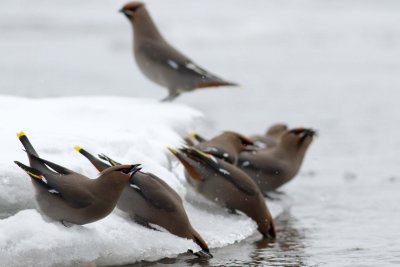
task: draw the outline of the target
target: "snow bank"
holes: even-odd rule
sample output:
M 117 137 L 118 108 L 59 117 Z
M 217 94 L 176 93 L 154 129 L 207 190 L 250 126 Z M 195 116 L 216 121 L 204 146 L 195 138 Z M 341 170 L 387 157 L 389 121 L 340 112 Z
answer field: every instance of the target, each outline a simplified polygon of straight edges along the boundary
M 196 245 L 190 241 L 166 233 L 149 230 L 134 223 L 117 210 L 105 219 L 88 225 L 66 228 L 58 223 L 44 221 L 35 208 L 32 186 L 27 175 L 13 164 L 13 160 L 28 161 L 15 133 L 24 130 L 41 156 L 91 177 L 96 177 L 97 173 L 88 161 L 72 149 L 77 143 L 92 153 L 105 153 L 121 162 L 142 164 L 145 170 L 153 172 L 169 183 L 183 197 L 188 199 L 185 203 L 191 222 L 212 248 L 224 246 L 246 238 L 256 232 L 256 225 L 249 218 L 229 214 L 201 197 L 188 187 L 183 177 L 182 167 L 171 161 L 166 152 L 165 146 L 178 146 L 182 143 L 181 136 L 200 124 L 203 116 L 197 111 L 177 104 L 162 103 L 152 100 L 111 97 L 88 97 L 33 99 L 0 96 L 0 105 L 5 116 L 0 127 L 0 138 L 2 146 L 0 157 L 0 252 L 0 266 L 81 266 L 91 262 L 101 265 L 118 265 L 143 260 L 154 260 L 164 257 L 173 257 L 190 249 L 197 250 Z M 168 170 L 173 166 L 173 172 Z

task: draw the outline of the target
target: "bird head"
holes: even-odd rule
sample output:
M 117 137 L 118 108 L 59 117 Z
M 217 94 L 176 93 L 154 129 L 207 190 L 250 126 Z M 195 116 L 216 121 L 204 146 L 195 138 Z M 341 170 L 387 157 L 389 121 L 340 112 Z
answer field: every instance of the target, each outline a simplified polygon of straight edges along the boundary
M 248 146 L 250 145 L 254 145 L 253 141 L 251 140 L 247 137 L 239 133 L 231 131 L 227 131 L 222 134 L 223 135 L 231 140 L 231 143 L 236 146 L 239 150 L 239 152 L 243 150 Z
M 124 175 L 133 174 L 141 170 L 140 164 L 135 164 L 131 165 L 127 164 L 122 164 L 124 165 L 120 165 L 112 166 L 108 168 L 101 172 L 101 176 L 111 175 L 115 175 L 120 176 L 117 174 Z
M 288 130 L 282 135 L 279 146 L 286 151 L 295 155 L 304 155 L 305 152 L 313 140 L 314 136 L 316 135 L 316 131 L 312 129 L 308 128 L 293 128 L 295 129 Z
M 266 132 L 266 135 L 274 138 L 278 138 L 288 130 L 288 126 L 286 124 L 280 123 L 275 123 L 277 124 L 273 124 Z
M 144 7 L 144 4 L 140 2 L 136 2 L 136 1 L 134 2 L 130 2 L 124 5 L 119 11 L 124 14 L 128 19 L 132 18 L 136 15 L 137 11 Z

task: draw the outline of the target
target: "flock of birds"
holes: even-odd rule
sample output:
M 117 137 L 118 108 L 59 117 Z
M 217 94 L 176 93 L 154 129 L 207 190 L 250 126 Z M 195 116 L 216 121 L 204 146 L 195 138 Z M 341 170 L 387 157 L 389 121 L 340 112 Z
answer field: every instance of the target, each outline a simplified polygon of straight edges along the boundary
M 133 221 L 151 229 L 163 229 L 177 236 L 193 240 L 202 250 L 193 253 L 201 257 L 213 257 L 206 242 L 190 223 L 181 198 L 164 180 L 151 173 L 142 171 L 139 164 L 120 164 L 104 154 L 95 156 L 77 145 L 76 150 L 89 160 L 100 173 L 99 177 L 92 179 L 40 157 L 25 134 L 22 132 L 17 134 L 28 156 L 29 166 L 17 161 L 14 162 L 29 175 L 35 190 L 35 194 L 38 210 L 47 219 L 58 221 L 66 226 L 92 223 L 109 215 L 116 207 L 128 214 Z M 199 193 L 232 213 L 240 212 L 254 220 L 258 227 L 258 231 L 266 238 L 275 239 L 276 232 L 273 219 L 268 209 L 264 196 L 268 197 L 268 193 L 275 190 L 295 177 L 299 170 L 306 152 L 315 135 L 315 131 L 307 128 L 289 128 L 284 124 L 275 124 L 270 127 L 264 135 L 248 137 L 236 132 L 228 131 L 207 140 L 198 134 L 193 134 L 185 139 L 186 144 L 179 148 L 168 148 L 171 153 L 183 164 L 188 183 Z M 131 1 L 120 10 L 132 23 L 134 30 L 134 54 L 139 67 L 146 76 L 155 82 L 169 89 L 169 96 L 163 100 L 172 100 L 183 92 L 200 88 L 235 84 L 223 80 L 201 68 L 166 42 L 152 21 L 143 3 Z
M 141 171 L 140 164 L 122 164 L 101 153 L 96 157 L 77 145 L 74 149 L 87 158 L 100 173 L 98 178 L 92 179 L 40 157 L 24 132 L 17 134 L 28 156 L 29 166 L 17 161 L 14 162 L 30 176 L 36 193 L 35 195 L 38 209 L 45 218 L 60 222 L 67 227 L 75 224 L 81 225 L 94 222 L 107 216 L 117 207 L 128 215 L 135 222 L 154 230 L 165 230 L 177 236 L 193 240 L 202 249 L 194 254 L 200 257 L 212 257 L 206 242 L 192 226 L 184 208 L 181 196 L 162 179 L 151 173 Z M 274 124 L 264 135 L 248 137 L 236 132 L 228 131 L 207 140 L 196 133 L 185 139 L 186 144 L 179 149 L 167 148 L 184 165 L 187 182 L 200 194 L 232 213 L 240 212 L 257 222 L 258 230 L 265 238 L 273 239 L 277 236 L 274 223 L 263 195 L 268 197 L 268 193 L 275 190 L 295 177 L 299 170 L 306 152 L 315 135 L 315 130 L 304 128 L 289 129 L 285 124 Z

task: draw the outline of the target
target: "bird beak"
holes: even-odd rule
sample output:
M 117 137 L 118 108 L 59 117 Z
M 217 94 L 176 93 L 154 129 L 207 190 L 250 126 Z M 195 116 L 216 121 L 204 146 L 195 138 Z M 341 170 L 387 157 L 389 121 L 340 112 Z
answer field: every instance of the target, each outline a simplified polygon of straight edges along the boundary
M 314 137 L 312 136 L 318 136 L 318 132 L 316 130 L 312 129 L 306 129 L 305 131 L 307 135 Z
M 132 174 L 132 175 L 141 170 L 142 169 L 140 164 L 136 164 L 132 165 L 128 168 L 121 169 L 120 171 L 125 174 L 133 173 Z
M 189 249 L 188 252 L 191 253 L 196 256 L 200 258 L 213 258 L 213 255 L 210 253 L 203 250 L 197 252 L 193 252 L 193 251 Z
M 132 16 L 133 14 L 133 12 L 129 10 L 123 8 L 118 11 L 120 12 L 127 16 L 128 17 Z

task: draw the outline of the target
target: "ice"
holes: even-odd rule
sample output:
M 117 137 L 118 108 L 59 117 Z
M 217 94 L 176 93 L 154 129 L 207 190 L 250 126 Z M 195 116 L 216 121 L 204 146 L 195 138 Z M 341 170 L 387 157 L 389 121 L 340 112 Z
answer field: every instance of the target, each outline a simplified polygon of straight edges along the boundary
M 188 187 L 183 176 L 183 167 L 170 159 L 166 146 L 176 147 L 182 144 L 182 137 L 202 121 L 201 113 L 191 108 L 176 104 L 161 104 L 155 100 L 114 97 L 83 97 L 32 99 L 0 96 L 0 105 L 8 116 L 0 128 L 0 135 L 5 153 L 0 154 L 0 208 L 2 219 L 0 223 L 0 266 L 79 266 L 91 262 L 100 266 L 125 264 L 141 260 L 154 260 L 164 257 L 173 257 L 190 249 L 195 251 L 199 249 L 193 242 L 165 233 L 146 229 L 134 223 L 121 212 L 117 211 L 100 221 L 83 226 L 74 226 L 67 228 L 57 222 L 45 221 L 35 209 L 34 194 L 29 177 L 14 164 L 13 160 L 28 161 L 15 132 L 24 130 L 41 157 L 45 158 L 94 178 L 98 173 L 86 159 L 72 149 L 77 144 L 93 153 L 105 153 L 121 162 L 143 164 L 143 170 L 155 173 L 171 185 L 184 198 L 189 194 L 185 203 L 191 222 L 212 248 L 224 246 L 242 240 L 256 232 L 256 225 L 252 220 L 244 216 L 231 215 L 214 204 L 204 199 Z

